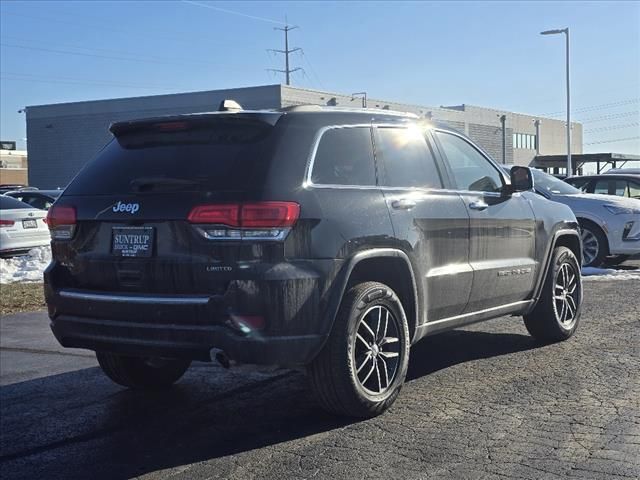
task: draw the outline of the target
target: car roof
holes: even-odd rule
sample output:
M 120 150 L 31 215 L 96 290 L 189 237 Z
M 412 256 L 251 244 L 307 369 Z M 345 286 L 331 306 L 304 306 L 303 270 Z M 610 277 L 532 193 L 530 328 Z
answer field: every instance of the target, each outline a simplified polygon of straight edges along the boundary
M 204 124 L 222 119 L 249 119 L 275 126 L 283 117 L 311 117 L 322 123 L 330 124 L 338 121 L 348 123 L 366 122 L 403 123 L 413 120 L 418 120 L 430 126 L 460 133 L 446 124 L 435 123 L 426 118 L 422 118 L 412 113 L 380 109 L 360 108 L 329 107 L 314 105 L 298 105 L 275 110 L 249 110 L 206 112 L 163 116 L 134 119 L 114 123 L 108 128 L 115 136 L 157 124 L 161 124 L 177 122 L 191 122 Z
M 602 173 L 607 175 L 612 174 L 640 174 L 640 168 L 628 167 L 624 168 L 613 168 Z
M 63 190 L 15 190 L 9 191 L 3 194 L 11 197 L 18 196 L 24 196 L 28 195 L 39 196 L 56 197 L 60 196 L 63 192 Z
M 604 174 L 582 175 L 578 175 L 569 177 L 565 180 L 586 179 L 616 179 L 614 178 L 629 179 L 640 180 L 640 174 L 622 173 L 615 173 L 613 174 Z

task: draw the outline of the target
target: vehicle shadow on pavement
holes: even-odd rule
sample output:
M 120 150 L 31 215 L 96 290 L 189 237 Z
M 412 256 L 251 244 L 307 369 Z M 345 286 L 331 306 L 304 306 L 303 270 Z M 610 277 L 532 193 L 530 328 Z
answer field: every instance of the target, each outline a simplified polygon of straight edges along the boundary
M 194 364 L 186 377 L 173 388 L 164 392 L 149 393 L 126 390 L 110 383 L 96 367 L 5 386 L 0 391 L 2 405 L 0 455 L 0 469 L 4 480 L 11 478 L 128 478 L 170 468 L 177 468 L 230 455 L 254 456 L 256 461 L 270 454 L 260 448 L 272 446 L 276 449 L 285 442 L 345 427 L 355 421 L 325 414 L 316 404 L 303 374 L 287 370 L 252 375 L 249 379 L 207 364 Z M 535 344 L 528 336 L 515 334 L 494 334 L 472 331 L 453 331 L 426 339 L 414 346 L 407 380 L 415 380 L 425 375 L 460 363 L 534 348 Z M 233 472 L 216 470 L 212 476 L 224 478 Z M 219 378 L 224 377 L 221 388 Z
M 411 348 L 411 357 L 407 377 L 407 382 L 460 363 L 486 358 L 494 357 L 541 347 L 530 335 L 509 333 L 490 333 L 478 331 L 456 330 L 425 338 Z

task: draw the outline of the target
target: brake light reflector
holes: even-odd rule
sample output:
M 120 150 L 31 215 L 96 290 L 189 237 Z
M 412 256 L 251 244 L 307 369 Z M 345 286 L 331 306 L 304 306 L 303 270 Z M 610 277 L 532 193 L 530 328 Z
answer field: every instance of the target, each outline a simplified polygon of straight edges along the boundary
M 75 231 L 77 220 L 76 210 L 75 207 L 69 206 L 58 206 L 54 205 L 49 210 L 47 214 L 46 220 L 52 239 L 57 240 L 67 240 L 72 238 Z
M 165 132 L 170 131 L 183 131 L 189 129 L 189 124 L 186 122 L 177 121 L 175 122 L 167 122 L 154 124 L 153 126 L 156 130 Z
M 13 226 L 16 223 L 12 220 L 6 220 L 0 219 L 0 228 L 5 228 Z
M 267 240 L 281 240 L 285 238 L 291 228 L 299 218 L 300 206 L 294 202 L 267 201 L 263 202 L 218 204 L 197 206 L 192 209 L 188 217 L 188 221 L 199 226 L 198 230 L 208 239 L 240 240 L 244 239 Z M 217 225 L 210 228 L 209 225 Z
M 218 224 L 232 226 L 240 226 L 240 205 L 234 204 L 221 204 L 219 205 L 203 205 L 194 207 L 188 217 L 189 223 L 208 224 Z
M 264 227 L 268 228 L 283 227 L 290 227 L 294 225 L 298 218 L 300 209 L 299 204 L 292 202 L 261 202 L 242 205 L 241 218 L 241 227 Z

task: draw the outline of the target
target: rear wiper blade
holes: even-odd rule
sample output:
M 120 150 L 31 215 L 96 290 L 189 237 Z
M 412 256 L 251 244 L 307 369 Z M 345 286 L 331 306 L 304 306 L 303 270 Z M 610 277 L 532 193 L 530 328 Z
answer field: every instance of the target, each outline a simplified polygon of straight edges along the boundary
M 158 190 L 178 190 L 187 187 L 202 185 L 202 181 L 196 180 L 167 177 L 142 177 L 132 180 L 130 183 L 131 188 L 135 191 L 140 192 Z

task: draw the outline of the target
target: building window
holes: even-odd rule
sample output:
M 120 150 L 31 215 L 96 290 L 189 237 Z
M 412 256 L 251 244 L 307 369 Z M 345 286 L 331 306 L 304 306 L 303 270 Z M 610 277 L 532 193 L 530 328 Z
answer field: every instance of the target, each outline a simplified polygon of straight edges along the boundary
M 535 150 L 537 146 L 537 139 L 536 135 L 519 133 L 513 133 L 513 147 L 517 149 L 524 149 Z

